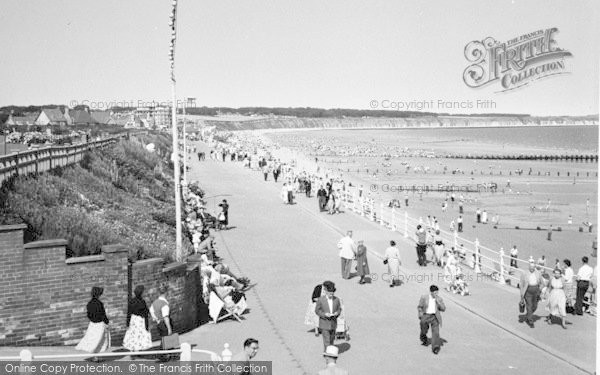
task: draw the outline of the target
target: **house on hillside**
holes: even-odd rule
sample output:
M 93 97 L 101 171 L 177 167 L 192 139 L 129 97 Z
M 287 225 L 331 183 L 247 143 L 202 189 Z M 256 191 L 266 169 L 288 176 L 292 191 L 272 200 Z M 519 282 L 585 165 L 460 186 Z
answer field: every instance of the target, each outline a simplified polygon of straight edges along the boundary
M 106 125 L 116 125 L 116 121 L 113 119 L 112 115 L 113 115 L 112 111 L 91 111 L 91 116 L 94 122 L 99 124 Z
M 68 108 L 66 108 L 64 113 L 58 108 L 43 108 L 35 121 L 35 125 L 40 125 L 44 126 L 51 125 L 61 125 L 63 126 L 70 125 L 71 121 L 69 114 Z
M 72 125 L 77 126 L 88 126 L 94 124 L 95 122 L 92 118 L 88 110 L 74 110 L 70 111 L 71 121 L 72 119 Z
M 139 128 L 143 126 L 141 121 L 138 116 L 137 116 L 132 113 L 127 113 L 129 114 L 122 114 L 115 119 L 116 124 L 117 126 L 121 126 L 127 128 Z
M 12 110 L 8 118 L 5 123 L 6 126 L 11 127 L 15 127 L 28 126 L 35 125 L 35 122 L 38 117 L 39 113 L 24 113 L 19 116 L 15 116 Z

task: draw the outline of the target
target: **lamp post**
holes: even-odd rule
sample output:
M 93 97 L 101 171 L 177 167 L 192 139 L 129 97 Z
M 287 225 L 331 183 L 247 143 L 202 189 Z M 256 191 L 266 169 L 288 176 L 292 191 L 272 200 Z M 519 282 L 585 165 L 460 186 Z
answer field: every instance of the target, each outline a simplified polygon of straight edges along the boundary
M 175 57 L 176 35 L 177 0 L 172 0 L 172 10 L 169 25 L 171 29 L 171 37 L 169 57 L 170 61 L 170 69 L 172 96 L 172 104 L 171 108 L 172 114 L 172 146 L 173 150 L 172 157 L 174 168 L 175 194 L 176 228 L 176 244 L 175 257 L 177 261 L 182 261 L 182 234 L 181 211 L 181 187 L 178 151 L 177 109 L 175 70 Z

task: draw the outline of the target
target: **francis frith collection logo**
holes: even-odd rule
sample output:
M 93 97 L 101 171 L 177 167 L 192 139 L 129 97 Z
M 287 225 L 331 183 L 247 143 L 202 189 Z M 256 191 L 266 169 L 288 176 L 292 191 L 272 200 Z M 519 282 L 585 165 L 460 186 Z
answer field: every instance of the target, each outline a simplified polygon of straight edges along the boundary
M 557 27 L 544 30 L 539 30 L 517 37 L 505 42 L 500 42 L 491 37 L 486 38 L 480 41 L 473 41 L 466 45 L 464 52 L 466 59 L 472 64 L 467 67 L 463 74 L 463 79 L 466 85 L 473 88 L 481 87 L 497 81 L 501 87 L 500 91 L 506 91 L 521 87 L 541 78 L 568 73 L 566 69 L 565 58 L 573 56 L 569 51 L 559 48 L 554 38 L 558 31 Z

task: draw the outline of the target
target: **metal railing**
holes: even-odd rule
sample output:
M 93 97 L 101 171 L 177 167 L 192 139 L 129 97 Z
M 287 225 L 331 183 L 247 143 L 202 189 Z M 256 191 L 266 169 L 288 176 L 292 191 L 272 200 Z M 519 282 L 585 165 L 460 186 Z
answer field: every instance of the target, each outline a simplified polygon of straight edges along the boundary
M 34 360 L 55 360 L 59 359 L 63 360 L 85 358 L 91 357 L 104 358 L 132 356 L 156 356 L 172 354 L 180 354 L 180 361 L 192 361 L 192 353 L 206 354 L 210 357 L 210 361 L 230 361 L 232 357 L 232 353 L 229 348 L 229 344 L 225 342 L 224 348 L 220 356 L 216 353 L 211 351 L 200 349 L 193 349 L 190 343 L 181 343 L 179 349 L 163 350 L 141 351 L 101 352 L 103 353 L 82 353 L 60 354 L 44 354 L 36 355 L 29 349 L 25 349 L 21 350 L 18 356 L 8 356 L 0 357 L 0 361 L 13 361 L 30 362 Z
M 476 274 L 486 274 L 502 284 L 518 285 L 520 278 L 511 273 L 516 270 L 506 262 L 512 259 L 505 253 L 503 248 L 497 251 L 485 246 L 480 243 L 478 238 L 472 241 L 460 236 L 457 231 L 451 232 L 439 229 L 441 237 L 445 245 L 449 244 L 464 255 L 460 260 L 465 265 L 473 269 Z M 374 199 L 359 196 L 356 191 L 352 192 L 346 189 L 341 196 L 346 209 L 370 220 L 378 223 L 382 226 L 396 232 L 402 233 L 404 238 L 410 238 L 409 230 L 420 224 L 433 230 L 432 223 L 425 222 L 422 218 L 416 219 L 409 216 L 407 211 L 393 207 L 386 206 L 382 203 L 377 204 Z M 533 258 L 526 260 L 515 258 L 517 265 L 522 264 L 526 269 Z M 548 267 L 538 266 L 541 270 L 552 273 L 553 269 Z

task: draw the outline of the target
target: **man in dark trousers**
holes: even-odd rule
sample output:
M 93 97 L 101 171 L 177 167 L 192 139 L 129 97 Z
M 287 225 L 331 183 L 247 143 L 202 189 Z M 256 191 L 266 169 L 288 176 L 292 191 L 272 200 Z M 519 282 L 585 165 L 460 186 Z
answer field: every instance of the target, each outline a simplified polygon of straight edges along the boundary
M 326 205 L 327 195 L 327 193 L 323 186 L 321 186 L 318 191 L 317 193 L 319 208 L 321 212 L 325 210 L 324 209 Z
M 222 204 L 221 202 L 218 206 L 222 208 L 225 217 L 224 224 L 224 229 L 228 229 L 228 222 L 229 224 L 228 217 L 228 213 L 229 205 L 226 199 L 223 199 Z
M 310 198 L 311 196 L 311 191 L 312 187 L 310 179 L 307 178 L 305 181 L 305 187 L 306 197 Z
M 535 262 L 531 261 L 529 263 L 529 269 L 521 274 L 519 286 L 521 298 L 525 303 L 526 309 L 526 322 L 532 329 L 534 326 L 533 314 L 537 309 L 539 297 L 544 286 L 544 279 L 541 274 L 536 268 Z
M 576 293 L 575 314 L 579 315 L 583 315 L 583 303 L 585 295 L 590 285 L 590 280 L 592 279 L 594 271 L 592 267 L 588 265 L 589 258 L 585 255 L 582 259 L 583 266 L 578 270 L 576 277 L 577 282 Z
M 159 296 L 152 304 L 150 308 L 150 313 L 157 326 L 158 331 L 161 338 L 161 349 L 173 349 L 171 348 L 164 348 L 162 342 L 163 337 L 170 336 L 172 333 L 172 327 L 170 317 L 170 309 L 169 304 L 166 298 L 168 290 L 166 283 L 159 286 Z M 159 357 L 161 361 L 166 361 L 170 359 L 169 355 Z
M 441 340 L 439 334 L 439 327 L 441 326 L 442 322 L 441 312 L 445 311 L 446 307 L 442 299 L 439 295 L 438 288 L 436 285 L 431 285 L 429 294 L 421 296 L 418 306 L 418 315 L 420 322 L 420 339 L 423 346 L 427 346 L 427 334 L 429 330 L 429 326 L 431 326 L 432 336 L 432 350 L 434 354 L 438 354 L 441 346 Z
M 324 350 L 329 346 L 334 344 L 335 337 L 337 326 L 337 318 L 341 313 L 341 304 L 340 299 L 334 296 L 335 290 L 335 284 L 330 281 L 326 281 L 322 284 L 325 290 L 325 295 L 321 296 L 317 301 L 315 309 L 315 313 L 319 318 L 319 328 L 323 337 Z

